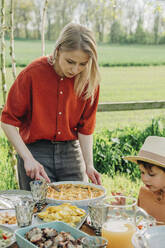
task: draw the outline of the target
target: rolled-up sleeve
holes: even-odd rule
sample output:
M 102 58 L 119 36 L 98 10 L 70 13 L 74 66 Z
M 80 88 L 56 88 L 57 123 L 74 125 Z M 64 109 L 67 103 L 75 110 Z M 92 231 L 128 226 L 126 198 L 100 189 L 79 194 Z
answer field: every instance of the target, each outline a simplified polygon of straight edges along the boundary
M 31 87 L 31 80 L 30 76 L 27 71 L 26 74 L 23 70 L 18 76 L 17 78 L 10 89 L 10 90 L 8 94 L 7 100 L 3 109 L 1 116 L 1 121 L 7 124 L 14 125 L 12 126 L 20 127 L 25 118 L 27 118 L 27 115 L 29 115 L 31 96 L 30 97 Z
M 100 88 L 98 85 L 98 88 L 95 94 L 93 103 L 91 106 L 91 99 L 88 99 L 85 106 L 84 110 L 78 125 L 78 132 L 83 133 L 81 134 L 89 135 L 93 133 L 95 128 L 96 120 L 96 115 L 99 98 L 99 94 Z

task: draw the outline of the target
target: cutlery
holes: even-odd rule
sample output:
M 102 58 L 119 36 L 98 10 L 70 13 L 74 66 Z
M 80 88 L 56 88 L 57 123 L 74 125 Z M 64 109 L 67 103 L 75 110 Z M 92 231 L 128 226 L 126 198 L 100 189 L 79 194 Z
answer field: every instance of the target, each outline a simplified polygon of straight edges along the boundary
M 51 187 L 57 191 L 57 192 L 61 192 L 59 188 L 52 183 L 47 183 L 45 179 L 41 176 L 40 175 L 40 180 L 44 181 L 46 184 L 46 185 Z

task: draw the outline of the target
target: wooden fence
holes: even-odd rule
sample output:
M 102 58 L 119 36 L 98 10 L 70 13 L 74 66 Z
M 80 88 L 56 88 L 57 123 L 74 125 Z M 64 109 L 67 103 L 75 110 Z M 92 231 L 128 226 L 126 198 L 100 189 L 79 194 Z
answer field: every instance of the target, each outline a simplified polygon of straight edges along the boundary
M 139 110 L 152 109 L 160 109 L 165 108 L 165 102 L 164 100 L 160 100 L 158 101 L 142 101 L 134 102 L 136 101 L 122 102 L 114 102 L 100 103 L 99 102 L 97 111 L 99 112 L 103 112 L 120 111 Z M 0 106 L 0 114 L 2 110 L 2 108 L 3 106 Z
M 137 110 L 154 109 L 158 109 L 165 108 L 165 102 L 164 100 L 161 100 L 157 101 L 140 101 L 136 102 L 132 101 L 126 102 L 115 102 L 99 103 L 97 112 L 103 112 L 118 111 L 122 111 Z

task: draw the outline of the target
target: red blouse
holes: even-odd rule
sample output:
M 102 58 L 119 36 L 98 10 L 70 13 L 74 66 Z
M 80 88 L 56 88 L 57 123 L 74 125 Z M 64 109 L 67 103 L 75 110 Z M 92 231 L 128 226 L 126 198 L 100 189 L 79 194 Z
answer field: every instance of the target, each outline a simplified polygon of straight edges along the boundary
M 19 131 L 22 138 L 25 143 L 31 143 L 41 139 L 45 139 L 57 141 L 73 140 L 77 138 L 77 133 L 79 132 L 86 135 L 89 135 L 93 133 L 95 125 L 97 108 L 99 95 L 99 87 L 96 93 L 93 105 L 90 104 L 90 99 L 85 100 L 75 95 L 74 88 L 74 78 L 62 78 L 58 76 L 52 66 L 48 64 L 47 57 L 41 57 L 30 64 L 20 73 L 9 91 L 7 101 L 2 112 L 1 119 L 2 122 L 19 127 Z

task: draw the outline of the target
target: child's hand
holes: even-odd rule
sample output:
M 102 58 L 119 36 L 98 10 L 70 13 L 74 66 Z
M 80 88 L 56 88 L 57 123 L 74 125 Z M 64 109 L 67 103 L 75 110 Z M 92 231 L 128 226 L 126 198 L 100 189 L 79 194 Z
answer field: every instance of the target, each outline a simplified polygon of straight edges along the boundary
M 118 192 L 111 192 L 112 194 L 112 196 L 120 196 L 115 198 L 116 201 L 111 203 L 113 205 L 125 205 L 126 202 L 124 201 L 127 200 L 123 197 L 121 196 L 123 196 L 122 193 Z

